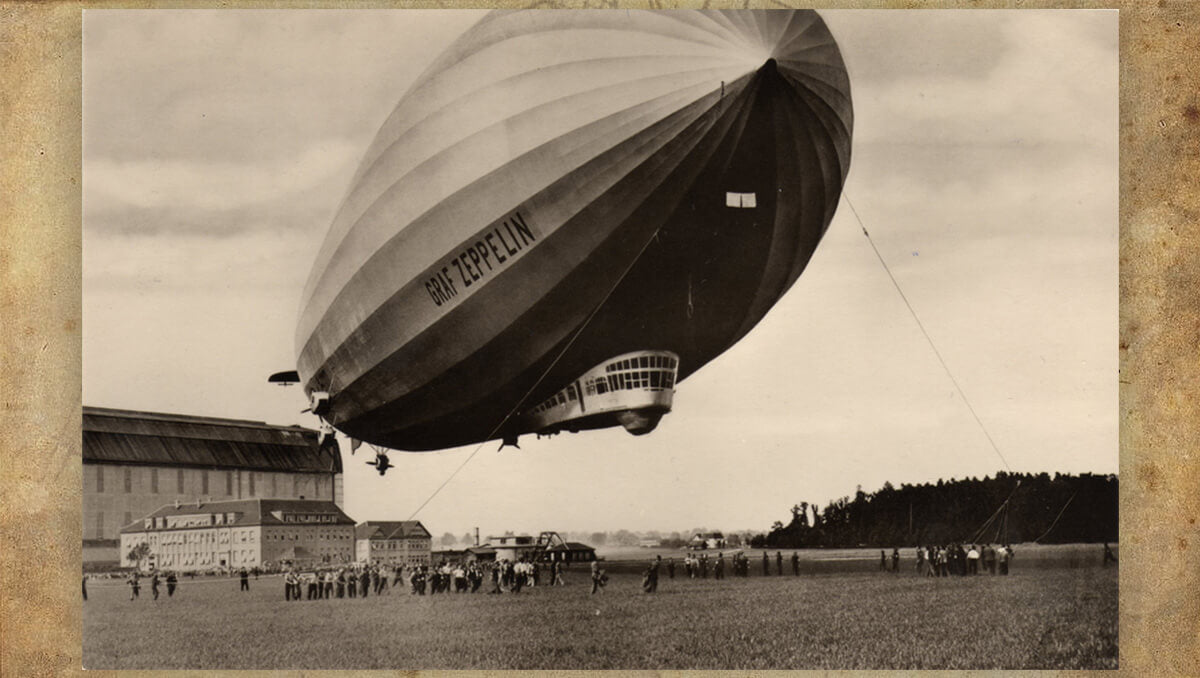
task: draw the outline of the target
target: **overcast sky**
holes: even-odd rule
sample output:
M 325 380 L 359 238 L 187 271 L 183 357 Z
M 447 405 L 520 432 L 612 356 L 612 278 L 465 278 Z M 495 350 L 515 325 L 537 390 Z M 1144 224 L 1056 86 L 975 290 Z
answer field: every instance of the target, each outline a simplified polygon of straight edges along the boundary
M 268 374 L 296 367 L 293 340 L 303 283 L 359 158 L 407 86 L 480 13 L 439 11 L 86 11 L 84 25 L 83 403 L 87 405 L 316 425 L 300 388 L 267 385 Z M 1115 473 L 1118 467 L 1117 372 L 1118 236 L 1117 15 L 1115 11 L 988 11 L 823 11 L 851 76 L 856 119 L 852 167 L 845 191 L 944 359 L 1013 471 Z M 488 443 L 418 516 L 433 532 L 579 530 L 766 529 L 800 500 L 819 503 L 883 485 L 988 475 L 1004 468 L 866 241 L 845 199 L 805 275 L 747 338 L 677 388 L 674 410 L 652 435 L 636 438 L 618 429 L 521 441 L 520 451 Z M 344 444 L 346 509 L 354 519 L 406 519 L 476 448 L 392 456 L 397 468 L 382 479 Z

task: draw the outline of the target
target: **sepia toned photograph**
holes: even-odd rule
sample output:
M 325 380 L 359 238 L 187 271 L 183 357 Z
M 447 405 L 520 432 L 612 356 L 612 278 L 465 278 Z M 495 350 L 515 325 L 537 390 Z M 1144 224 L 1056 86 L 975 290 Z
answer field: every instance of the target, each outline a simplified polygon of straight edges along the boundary
M 609 10 L 87 10 L 83 18 L 82 643 L 86 669 L 1118 669 L 1118 15 L 1117 11 Z

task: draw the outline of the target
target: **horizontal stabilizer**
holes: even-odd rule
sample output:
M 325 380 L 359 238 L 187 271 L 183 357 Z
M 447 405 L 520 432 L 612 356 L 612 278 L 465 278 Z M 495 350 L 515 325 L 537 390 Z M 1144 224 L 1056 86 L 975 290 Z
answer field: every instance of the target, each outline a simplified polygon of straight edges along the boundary
M 294 370 L 274 373 L 267 379 L 271 383 L 277 383 L 283 385 L 289 385 L 293 383 L 298 383 L 300 379 L 298 371 Z

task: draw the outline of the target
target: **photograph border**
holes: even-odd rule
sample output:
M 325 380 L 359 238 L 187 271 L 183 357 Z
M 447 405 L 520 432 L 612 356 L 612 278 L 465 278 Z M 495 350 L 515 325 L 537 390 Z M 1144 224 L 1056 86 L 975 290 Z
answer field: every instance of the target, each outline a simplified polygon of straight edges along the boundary
M 517 7 L 686 9 L 694 7 L 764 9 L 788 7 L 776 2 L 712 3 L 621 2 L 449 3 L 227 2 L 218 3 L 74 2 L 0 4 L 0 120 L 5 121 L 0 143 L 0 176 L 6 196 L 0 203 L 0 323 L 4 469 L 0 474 L 0 508 L 4 539 L 0 563 L 7 584 L 0 613 L 6 621 L 0 644 L 0 664 L 14 675 L 68 675 L 82 673 L 80 573 L 81 429 L 81 104 L 82 10 L 109 8 L 466 8 Z M 890 2 L 811 2 L 809 8 L 1119 9 L 1120 42 L 1120 291 L 1119 336 L 1113 338 L 1119 359 L 1121 505 L 1120 672 L 1138 675 L 1195 672 L 1200 663 L 1200 555 L 1200 464 L 1191 456 L 1200 453 L 1200 274 L 1200 193 L 1195 182 L 1200 170 L 1200 3 L 1175 2 L 925 2 L 903 0 Z

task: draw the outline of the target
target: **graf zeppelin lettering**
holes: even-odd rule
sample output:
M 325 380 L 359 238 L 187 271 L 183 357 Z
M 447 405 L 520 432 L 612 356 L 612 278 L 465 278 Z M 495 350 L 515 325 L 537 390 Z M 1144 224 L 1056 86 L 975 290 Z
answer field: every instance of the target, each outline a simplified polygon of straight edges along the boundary
M 487 278 L 495 274 L 521 255 L 537 239 L 520 212 L 514 212 L 511 216 L 501 221 L 453 254 L 425 281 L 424 285 L 434 306 L 440 307 L 449 303 L 472 286 L 480 284 Z

